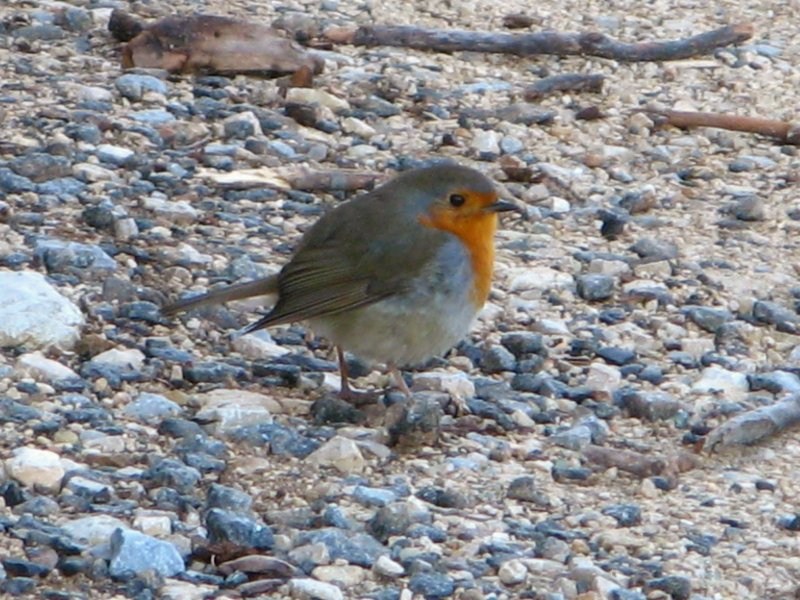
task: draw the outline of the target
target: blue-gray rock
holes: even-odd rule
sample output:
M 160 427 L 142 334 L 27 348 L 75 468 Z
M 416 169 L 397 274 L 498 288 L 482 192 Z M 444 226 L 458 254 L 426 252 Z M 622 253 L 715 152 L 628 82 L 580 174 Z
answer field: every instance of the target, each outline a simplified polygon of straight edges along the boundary
M 14 577 L 0 581 L 0 592 L 9 596 L 21 596 L 32 593 L 38 583 L 36 579 L 25 577 Z
M 597 274 L 586 274 L 578 277 L 577 282 L 577 291 L 579 296 L 583 299 L 589 301 L 600 301 L 608 299 L 613 295 L 614 287 L 614 279 L 611 275 Z
M 367 523 L 367 529 L 370 534 L 380 541 L 386 542 L 390 537 L 405 534 L 411 525 L 420 523 L 425 524 L 431 524 L 431 514 L 426 510 L 420 510 L 407 502 L 396 502 L 379 509 Z
M 36 183 L 68 176 L 71 175 L 71 164 L 68 158 L 41 152 L 35 152 L 26 155 L 20 156 L 10 161 L 8 165 L 14 172 Z
M 342 559 L 351 564 L 367 568 L 371 568 L 378 557 L 389 553 L 388 549 L 373 537 L 369 535 L 335 528 L 327 528 L 318 530 L 298 533 L 295 546 L 318 543 L 324 544 L 328 550 L 331 560 Z
M 510 482 L 506 495 L 509 499 L 519 500 L 525 502 L 531 502 L 544 505 L 547 501 L 547 497 L 545 493 L 540 490 L 534 477 L 532 476 L 519 476 Z
M 665 420 L 674 417 L 680 409 L 680 403 L 676 398 L 666 392 L 654 391 L 650 392 L 646 391 L 637 390 L 630 393 L 625 393 L 621 395 L 620 402 L 621 407 L 625 409 L 630 416 L 645 419 L 651 421 Z
M 753 315 L 756 320 L 773 325 L 780 331 L 795 334 L 800 330 L 800 317 L 792 311 L 775 302 L 769 301 L 756 301 L 753 306 Z
M 517 331 L 504 334 L 501 338 L 500 343 L 516 357 L 520 358 L 526 355 L 533 354 L 542 355 L 547 353 L 542 334 L 526 331 Z
M 43 262 L 49 272 L 58 273 L 66 273 L 76 275 L 106 274 L 117 269 L 117 262 L 98 246 L 52 239 L 41 239 L 36 241 L 35 250 L 36 257 Z
M 56 14 L 56 18 L 55 23 L 69 31 L 79 33 L 89 30 L 93 25 L 93 21 L 92 14 L 86 9 L 78 7 L 71 7 L 61 12 Z
M 303 435 L 296 430 L 276 423 L 242 427 L 230 433 L 229 437 L 234 441 L 243 441 L 257 446 L 269 443 L 270 453 L 279 456 L 293 456 L 297 458 L 305 458 L 321 446 L 321 442 Z
M 29 41 L 53 41 L 62 39 L 66 34 L 62 28 L 52 24 L 39 24 L 19 28 L 14 31 L 14 36 L 25 39 Z
M 644 591 L 646 592 L 656 590 L 665 592 L 674 600 L 687 600 L 691 597 L 692 587 L 690 579 L 686 577 L 672 575 L 649 580 L 645 582 Z
M 420 572 L 411 577 L 409 583 L 409 589 L 413 592 L 421 595 L 427 600 L 432 600 L 449 597 L 455 592 L 455 583 L 451 578 L 444 574 L 432 572 Z
M 729 163 L 728 168 L 732 173 L 738 173 L 751 171 L 756 168 L 755 162 L 745 157 L 735 159 Z
M 630 349 L 617 347 L 601 347 L 596 352 L 597 356 L 601 357 L 608 363 L 612 365 L 619 366 L 625 365 L 634 361 L 638 357 L 635 351 Z
M 415 494 L 415 496 L 428 503 L 445 508 L 464 508 L 468 506 L 469 502 L 466 496 L 460 491 L 456 489 L 449 489 L 433 486 L 427 486 L 418 490 Z
M 588 426 L 582 425 L 576 425 L 552 435 L 548 440 L 553 444 L 572 450 L 579 451 L 592 443 L 592 431 Z
M 767 215 L 765 205 L 763 201 L 760 197 L 753 195 L 749 195 L 737 200 L 731 208 L 731 211 L 735 218 L 742 221 L 751 222 L 764 221 Z
M 136 121 L 146 125 L 155 126 L 165 124 L 174 121 L 175 119 L 174 115 L 168 111 L 161 109 L 149 109 L 130 113 L 129 116 Z
M 154 92 L 166 95 L 168 91 L 168 87 L 166 83 L 160 79 L 149 75 L 135 74 L 125 74 L 115 79 L 115 86 L 122 96 L 130 100 L 135 101 L 141 100 L 144 94 L 148 92 Z
M 72 177 L 64 177 L 50 180 L 36 185 L 36 191 L 42 195 L 52 195 L 60 198 L 76 196 L 85 190 L 86 184 Z
M 729 310 L 700 306 L 687 306 L 681 310 L 687 317 L 699 327 L 711 333 L 715 333 L 726 323 L 734 319 L 733 314 Z
M 613 517 L 621 527 L 631 527 L 641 524 L 642 519 L 641 514 L 641 508 L 635 504 L 616 504 L 607 507 L 602 510 L 603 514 Z
M 206 509 L 217 508 L 236 513 L 243 514 L 250 514 L 253 500 L 250 495 L 238 489 L 223 485 L 214 483 L 209 489 L 206 501 Z
M 206 362 L 190 366 L 184 369 L 184 376 L 186 380 L 195 383 L 218 383 L 226 381 L 228 378 L 237 379 L 242 379 L 247 377 L 247 371 L 243 368 L 219 362 Z
M 658 260 L 668 260 L 677 258 L 678 254 L 678 248 L 676 244 L 669 240 L 661 240 L 654 238 L 641 238 L 630 247 L 630 250 L 637 254 L 641 258 L 655 261 Z
M 0 170 L 0 191 L 8 193 L 17 193 L 33 191 L 36 189 L 35 184 L 28 178 L 17 174 L 8 168 L 2 167 Z
M 266 525 L 247 516 L 217 508 L 213 508 L 207 512 L 205 520 L 209 541 L 213 543 L 228 543 L 250 549 L 269 550 L 274 546 L 274 537 L 271 529 Z
M 497 345 L 493 345 L 484 352 L 481 358 L 480 363 L 481 369 L 488 373 L 498 373 L 506 371 L 514 371 L 516 368 L 516 356 L 503 346 Z
M 397 494 L 391 490 L 358 485 L 353 492 L 353 497 L 356 501 L 365 506 L 372 506 L 383 507 L 397 500 Z
M 196 491 L 196 485 L 200 481 L 201 476 L 197 469 L 192 468 L 175 459 L 162 459 L 155 465 L 146 470 L 142 474 L 142 479 L 151 482 L 152 486 L 158 487 L 162 486 L 172 488 L 181 493 L 191 493 Z
M 109 564 L 109 572 L 112 577 L 124 578 L 132 575 L 138 575 L 147 571 L 152 571 L 164 577 L 172 577 L 185 571 L 184 561 L 176 547 L 172 544 L 132 530 L 116 529 L 111 537 L 111 558 Z
M 161 323 L 164 319 L 160 311 L 160 307 L 153 302 L 145 301 L 135 301 L 126 303 L 120 306 L 119 311 L 121 317 L 134 320 L 138 320 L 156 324 Z
M 2 565 L 8 575 L 12 577 L 43 577 L 47 575 L 51 569 L 44 565 L 38 564 L 31 561 L 19 558 L 9 558 L 2 559 Z
M 145 392 L 141 392 L 136 399 L 124 408 L 123 413 L 129 417 L 145 423 L 156 424 L 168 417 L 175 416 L 181 412 L 181 406 L 161 395 Z
M 778 370 L 767 373 L 749 374 L 748 379 L 751 391 L 765 390 L 775 394 L 782 393 L 793 393 L 800 392 L 800 377 L 793 373 L 787 371 Z

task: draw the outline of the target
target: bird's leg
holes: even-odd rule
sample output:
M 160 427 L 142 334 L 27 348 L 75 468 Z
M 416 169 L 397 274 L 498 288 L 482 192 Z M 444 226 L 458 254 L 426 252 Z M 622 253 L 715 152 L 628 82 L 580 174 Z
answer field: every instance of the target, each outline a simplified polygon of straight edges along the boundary
M 403 377 L 402 372 L 398 369 L 396 365 L 390 363 L 387 365 L 397 385 L 400 390 L 407 398 L 411 398 L 412 394 L 410 390 Z
M 338 360 L 341 379 L 339 397 L 356 405 L 368 404 L 375 403 L 381 395 L 381 392 L 362 390 L 358 390 L 351 388 L 349 381 L 349 374 L 344 352 L 341 346 L 336 345 L 336 349 Z

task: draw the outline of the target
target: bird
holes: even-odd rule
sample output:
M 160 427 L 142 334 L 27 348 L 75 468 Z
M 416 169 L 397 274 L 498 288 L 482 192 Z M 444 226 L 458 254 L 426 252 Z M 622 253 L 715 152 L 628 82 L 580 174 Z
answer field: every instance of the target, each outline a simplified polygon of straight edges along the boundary
M 166 317 L 198 307 L 259 296 L 277 297 L 269 313 L 241 330 L 241 335 L 275 325 L 307 321 L 313 331 L 336 346 L 341 380 L 339 396 L 352 401 L 364 394 L 350 386 L 345 350 L 367 361 L 385 364 L 405 397 L 412 395 L 399 369 L 422 362 L 451 348 L 467 334 L 472 323 L 489 296 L 494 268 L 494 238 L 500 213 L 517 209 L 514 203 L 501 199 L 497 186 L 487 176 L 472 168 L 450 162 L 404 171 L 384 184 L 339 205 L 321 216 L 303 235 L 292 257 L 277 274 L 229 286 L 179 300 L 161 309 Z

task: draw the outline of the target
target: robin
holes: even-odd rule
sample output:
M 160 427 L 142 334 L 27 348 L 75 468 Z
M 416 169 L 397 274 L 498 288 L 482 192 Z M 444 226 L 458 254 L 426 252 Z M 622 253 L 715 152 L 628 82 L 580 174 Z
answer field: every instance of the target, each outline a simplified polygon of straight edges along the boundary
M 268 295 L 278 297 L 271 311 L 242 331 L 246 334 L 269 326 L 307 320 L 313 330 L 336 345 L 341 375 L 341 397 L 354 400 L 359 394 L 349 386 L 344 349 L 366 359 L 387 364 L 399 388 L 409 397 L 411 393 L 397 367 L 414 364 L 447 350 L 464 336 L 489 295 L 492 280 L 497 213 L 516 209 L 513 204 L 500 200 L 494 183 L 474 169 L 454 164 L 439 164 L 405 172 L 382 186 L 342 204 L 325 214 L 306 232 L 291 260 L 276 275 L 233 285 L 179 301 L 162 309 L 166 316 L 205 305 Z

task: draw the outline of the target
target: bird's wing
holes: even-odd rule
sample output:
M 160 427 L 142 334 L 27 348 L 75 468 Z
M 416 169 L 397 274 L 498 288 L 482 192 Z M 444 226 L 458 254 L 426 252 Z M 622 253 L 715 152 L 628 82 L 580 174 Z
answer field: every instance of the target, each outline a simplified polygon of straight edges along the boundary
M 407 289 L 409 282 L 436 253 L 446 237 L 440 232 L 422 228 L 415 219 L 411 220 L 397 211 L 395 203 L 387 202 L 383 207 L 385 211 L 363 210 L 357 200 L 334 211 L 339 215 L 334 219 L 322 218 L 305 236 L 296 254 L 278 275 L 279 299 L 270 313 L 246 329 L 251 331 L 275 324 L 305 320 L 310 318 L 340 313 L 377 302 Z M 415 235 L 409 236 L 409 227 L 416 228 Z M 370 197 L 368 201 L 379 202 L 380 198 Z

